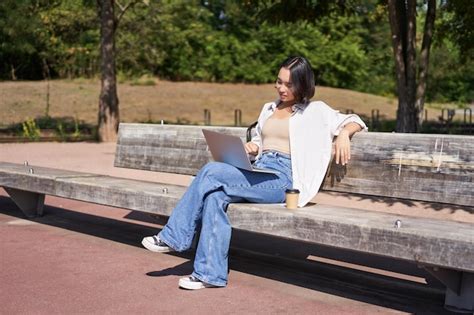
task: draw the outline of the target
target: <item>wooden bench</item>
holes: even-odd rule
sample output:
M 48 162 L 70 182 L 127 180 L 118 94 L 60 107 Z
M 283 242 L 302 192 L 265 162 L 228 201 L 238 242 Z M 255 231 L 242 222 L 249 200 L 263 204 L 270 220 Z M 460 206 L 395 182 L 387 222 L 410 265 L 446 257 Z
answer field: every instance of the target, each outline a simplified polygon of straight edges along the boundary
M 474 224 L 411 217 L 357 209 L 322 205 L 312 205 L 295 210 L 288 210 L 278 204 L 242 204 L 229 205 L 228 214 L 234 228 L 264 234 L 380 256 L 413 262 L 424 268 L 446 285 L 446 307 L 474 311 Z M 358 133 L 352 139 L 352 158 L 342 182 L 335 180 L 341 170 L 333 167 L 321 189 L 325 190 L 453 204 L 473 210 L 474 137 L 465 136 L 374 133 Z M 28 216 L 42 214 L 45 194 L 167 216 L 185 191 L 186 187 L 33 166 L 0 162 L 0 183 L 18 206 Z M 207 162 L 211 159 L 199 126 L 152 125 L 144 124 L 121 124 L 115 158 L 115 166 L 136 169 L 194 175 Z M 227 127 L 205 127 L 220 132 L 239 136 L 244 140 L 247 129 Z M 395 227 L 397 219 L 402 222 L 399 228 Z

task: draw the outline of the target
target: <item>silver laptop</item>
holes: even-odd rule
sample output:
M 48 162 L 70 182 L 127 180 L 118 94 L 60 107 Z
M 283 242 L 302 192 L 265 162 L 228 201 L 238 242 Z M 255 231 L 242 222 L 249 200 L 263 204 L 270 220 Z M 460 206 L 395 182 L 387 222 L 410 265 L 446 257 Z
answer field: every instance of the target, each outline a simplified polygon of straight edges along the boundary
M 224 134 L 204 129 L 202 130 L 208 146 L 214 160 L 219 162 L 223 162 L 234 166 L 238 168 L 254 172 L 277 174 L 279 173 L 273 170 L 256 168 L 251 163 L 248 154 L 246 153 L 244 145 L 242 141 L 239 137 Z

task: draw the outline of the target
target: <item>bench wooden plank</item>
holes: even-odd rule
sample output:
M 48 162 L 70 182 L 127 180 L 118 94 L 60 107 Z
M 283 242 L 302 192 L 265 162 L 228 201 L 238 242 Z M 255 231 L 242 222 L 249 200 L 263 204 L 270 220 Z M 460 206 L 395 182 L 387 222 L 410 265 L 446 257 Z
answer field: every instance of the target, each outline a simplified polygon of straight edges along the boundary
M 300 240 L 384 256 L 418 262 L 422 264 L 441 266 L 473 272 L 474 267 L 474 228 L 473 224 L 404 216 L 324 205 L 316 205 L 288 212 L 284 207 L 276 205 L 230 204 L 228 211 L 229 216 L 234 228 Z M 395 228 L 395 220 L 401 220 L 402 224 L 401 228 Z
M 120 124 L 115 161 L 114 166 L 120 167 L 183 174 L 188 175 L 195 175 L 204 164 L 212 160 L 202 133 L 202 127 L 190 126 L 168 125 L 132 124 Z M 207 126 L 204 128 L 224 133 L 239 136 L 245 141 L 245 128 L 235 128 L 213 127 Z
M 91 177 L 59 178 L 56 182 L 56 196 L 107 205 L 116 207 L 168 216 L 186 190 L 186 186 L 182 186 L 152 182 L 147 182 L 129 179 L 106 176 Z M 162 191 L 166 188 L 166 192 Z
M 341 182 L 326 180 L 322 186 L 322 190 L 343 192 L 437 202 L 474 207 L 474 159 L 474 137 L 467 136 L 381 133 L 357 133 L 352 140 L 352 157 L 345 176 Z M 114 166 L 193 175 L 206 163 L 211 160 L 209 152 L 205 150 L 206 146 L 201 130 L 204 128 L 238 136 L 245 140 L 246 128 L 136 124 L 121 124 Z
M 55 179 L 62 177 L 84 177 L 97 176 L 97 174 L 86 173 L 64 170 L 34 166 L 27 166 L 19 164 L 3 162 L 0 162 L 0 186 L 8 187 L 43 194 L 55 194 Z M 30 173 L 30 169 L 33 169 L 33 173 Z
M 469 206 L 474 206 L 474 158 L 474 137 L 465 136 L 443 135 L 370 133 L 356 135 L 353 140 L 351 161 L 347 168 L 347 173 L 344 180 L 332 187 L 329 181 L 325 182 L 323 189 L 335 191 L 366 194 L 400 198 L 440 202 Z
M 231 204 L 227 210 L 233 227 L 238 229 L 288 238 L 389 257 L 458 270 L 474 272 L 474 224 L 418 218 L 346 208 L 322 205 L 315 205 L 295 210 L 288 210 L 280 204 Z M 13 176 L 24 176 L 49 178 L 52 182 L 48 194 L 56 196 L 168 216 L 187 187 L 90 174 L 35 167 L 37 174 L 21 174 L 21 165 L 17 167 L 0 163 L 0 174 L 7 174 L 8 179 Z M 43 189 L 41 181 L 30 180 L 29 188 L 35 191 Z M 394 225 L 396 219 L 402 220 L 402 228 L 396 229 Z M 8 187 L 1 179 L 5 176 L 0 176 L 0 185 Z M 14 189 L 23 183 L 16 181 Z M 46 175 L 49 170 L 51 175 Z

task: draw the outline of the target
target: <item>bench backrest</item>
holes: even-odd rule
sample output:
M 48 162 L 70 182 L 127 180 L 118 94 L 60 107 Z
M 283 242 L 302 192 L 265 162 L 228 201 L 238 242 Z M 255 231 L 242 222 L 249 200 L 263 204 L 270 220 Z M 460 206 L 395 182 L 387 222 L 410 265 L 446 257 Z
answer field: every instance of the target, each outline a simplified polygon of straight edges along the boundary
M 474 159 L 474 137 L 453 135 L 405 134 L 368 132 L 356 134 L 353 138 L 351 147 L 352 157 L 342 181 L 331 180 L 332 172 L 330 172 L 322 187 L 324 190 L 437 202 L 466 206 L 474 206 Z M 118 167 L 193 175 L 206 163 L 212 159 L 201 131 L 204 128 L 241 137 L 245 142 L 246 128 L 226 127 L 138 124 L 137 124 L 121 124 L 120 125 L 114 166 Z

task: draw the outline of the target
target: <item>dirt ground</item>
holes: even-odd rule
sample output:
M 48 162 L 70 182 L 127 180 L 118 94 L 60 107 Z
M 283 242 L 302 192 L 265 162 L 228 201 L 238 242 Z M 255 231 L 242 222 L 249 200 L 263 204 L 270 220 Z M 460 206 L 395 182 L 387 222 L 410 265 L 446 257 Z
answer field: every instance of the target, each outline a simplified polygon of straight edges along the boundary
M 263 104 L 277 98 L 272 84 L 253 85 L 247 84 L 230 84 L 157 81 L 155 85 L 132 85 L 128 83 L 122 83 L 118 85 L 121 121 L 126 122 L 138 122 L 167 120 L 174 123 L 179 120 L 200 124 L 204 119 L 204 109 L 211 110 L 211 124 L 216 125 L 234 125 L 234 111 L 239 108 L 242 112 L 242 124 L 247 125 L 256 120 Z M 56 80 L 50 81 L 49 114 L 53 117 L 74 117 L 93 125 L 97 124 L 97 114 L 100 80 Z M 33 81 L 13 82 L 0 82 L 0 127 L 44 115 L 47 102 L 46 93 L 48 84 L 43 81 Z M 336 88 L 317 87 L 314 100 L 323 100 L 332 107 L 343 112 L 351 110 L 370 119 L 372 110 L 379 110 L 381 119 L 394 119 L 396 114 L 397 100 L 390 98 Z M 432 119 L 441 114 L 439 110 L 429 109 L 428 117 Z

